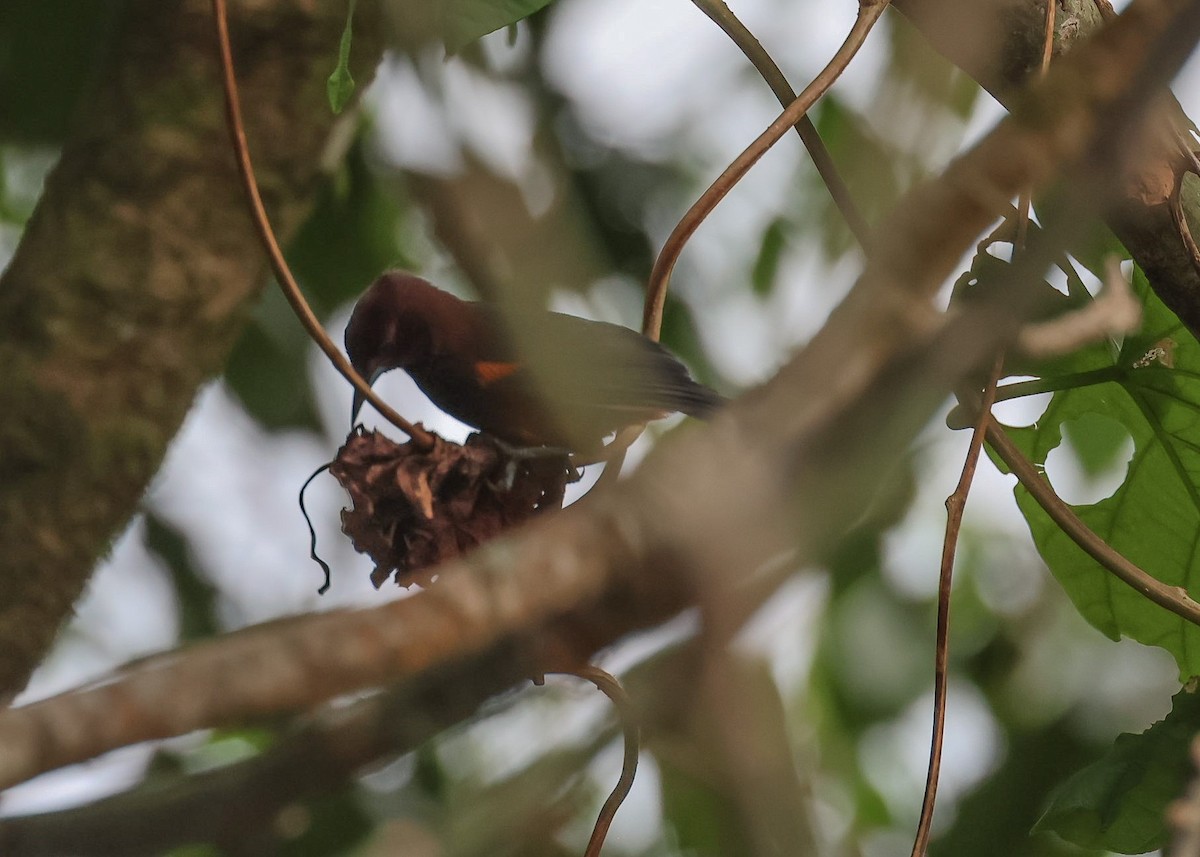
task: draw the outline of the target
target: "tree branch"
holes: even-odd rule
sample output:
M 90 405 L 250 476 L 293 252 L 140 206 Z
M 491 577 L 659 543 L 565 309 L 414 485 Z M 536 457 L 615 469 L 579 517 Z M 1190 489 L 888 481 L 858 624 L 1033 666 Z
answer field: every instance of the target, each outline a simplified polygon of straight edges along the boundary
M 634 629 L 649 627 L 699 601 L 736 609 L 750 589 L 759 600 L 770 590 L 754 578 L 771 558 L 793 549 L 800 567 L 830 546 L 859 516 L 898 447 L 910 441 L 955 384 L 1015 335 L 1022 319 L 1002 315 L 1023 301 L 968 306 L 942 323 L 930 303 L 946 272 L 1025 182 L 1045 183 L 1067 164 L 1082 162 L 1080 200 L 1103 198 L 1097 189 L 1120 173 L 1117 122 L 1135 124 L 1143 118 L 1132 89 L 1178 68 L 1183 40 L 1198 37 L 1195 5 L 1138 0 L 1116 25 L 1054 69 L 1034 94 L 1050 104 L 1005 122 L 938 180 L 914 191 L 878 231 L 888 255 L 873 257 L 850 296 L 808 347 L 770 382 L 737 402 L 710 425 L 660 446 L 633 478 L 442 568 L 436 585 L 412 598 L 365 610 L 343 611 L 277 622 L 145 662 L 103 684 L 0 713 L 0 788 L 126 744 L 308 707 L 352 690 L 415 678 L 429 670 L 515 640 L 541 670 L 572 669 L 598 649 Z
M 1017 0 L 978 0 L 969 4 L 950 0 L 894 0 L 896 8 L 912 20 L 938 51 L 964 70 L 1006 106 L 1013 108 L 1022 102 L 1025 83 L 1038 69 L 1043 43 L 1044 2 Z M 1105 216 L 1107 223 L 1146 274 L 1154 291 L 1195 335 L 1200 335 L 1200 277 L 1171 217 L 1169 201 L 1183 164 L 1174 138 L 1162 134 L 1157 139 L 1147 138 L 1139 172 L 1125 184 L 1119 204 Z M 1060 58 L 1095 36 L 1105 24 L 1104 0 L 1048 0 L 1058 5 L 1054 55 Z M 1179 206 L 1191 223 L 1200 223 L 1200 190 L 1186 183 L 1179 192 Z M 1169 119 L 1181 127 L 1187 121 L 1176 103 Z
M 205 0 L 170 3 L 134 0 L 109 67 L 73 137 L 67 143 L 0 285 L 0 550 L 5 560 L 0 582 L 0 700 L 21 689 L 79 595 L 96 561 L 128 521 L 201 384 L 220 370 L 266 275 L 265 261 L 247 214 L 225 130 L 211 11 Z M 235 47 L 260 178 L 271 214 L 284 239 L 298 227 L 321 176 L 318 164 L 334 121 L 325 99 L 325 79 L 334 65 L 345 11 L 333 5 L 261 0 L 234 5 Z M 381 52 L 371 27 L 355 43 L 355 77 L 368 78 Z M 358 11 L 368 19 L 375 11 L 370 3 Z
M 341 707 L 326 707 L 258 756 L 172 782 L 134 789 L 83 807 L 0 820 L 0 852 L 11 857 L 55 857 L 66 853 L 102 857 L 150 857 L 190 842 L 209 842 L 234 849 L 244 845 L 247 834 L 267 828 L 278 813 L 291 804 L 338 789 L 364 767 L 386 757 L 410 751 L 443 730 L 472 716 L 482 698 L 501 692 L 530 674 L 531 667 L 517 649 L 498 645 L 483 656 L 443 666 L 402 687 Z

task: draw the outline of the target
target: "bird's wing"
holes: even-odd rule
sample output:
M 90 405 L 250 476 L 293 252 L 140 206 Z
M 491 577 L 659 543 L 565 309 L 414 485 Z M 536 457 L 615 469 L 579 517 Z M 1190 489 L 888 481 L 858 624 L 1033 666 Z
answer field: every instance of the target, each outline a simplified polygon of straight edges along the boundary
M 685 366 L 662 346 L 633 330 L 621 326 L 558 313 L 543 313 L 515 319 L 516 328 L 526 334 L 520 341 L 523 354 L 540 368 L 537 376 L 551 389 L 554 400 L 582 408 L 624 412 L 632 415 L 632 419 L 647 418 L 660 412 L 683 411 L 705 416 L 723 400 L 714 392 L 693 380 Z

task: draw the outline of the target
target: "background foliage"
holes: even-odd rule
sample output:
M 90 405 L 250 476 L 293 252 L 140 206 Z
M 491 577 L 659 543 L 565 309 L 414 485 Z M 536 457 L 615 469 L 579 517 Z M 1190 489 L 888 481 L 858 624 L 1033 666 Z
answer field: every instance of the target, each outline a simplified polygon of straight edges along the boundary
M 395 3 L 396 44 L 360 110 L 345 117 L 348 146 L 288 256 L 315 310 L 339 331 L 352 300 L 381 269 L 410 267 L 459 292 L 499 297 L 526 290 L 564 310 L 635 324 L 653 253 L 688 202 L 777 113 L 768 90 L 718 31 L 687 3 L 585 0 Z M 1046 573 L 1000 474 L 987 474 L 969 511 L 955 588 L 949 733 L 934 855 L 1073 855 L 1147 851 L 1163 844 L 1160 808 L 1189 775 L 1183 751 L 1198 718 L 1194 696 L 1177 683 L 1200 672 L 1196 632 L 1115 582 L 1078 553 L 1019 489 L 1016 499 L 1056 585 Z M 906 852 L 916 818 L 927 750 L 941 497 L 949 493 L 965 441 L 935 423 L 899 463 L 880 502 L 816 572 L 784 590 L 740 640 L 738 665 L 769 740 L 794 764 L 793 794 L 815 853 L 880 855 Z M 341 442 L 349 396 L 315 354 L 278 293 L 269 290 L 222 376 L 200 400 L 171 460 L 28 696 L 41 696 L 137 654 L 282 614 L 320 607 L 294 490 Z M 480 717 L 330 797 L 302 807 L 254 842 L 284 854 L 577 854 L 618 767 L 619 745 L 605 705 L 588 691 L 560 683 L 499 699 Z M 1027 370 L 1057 392 L 1001 407 L 1023 446 L 1112 544 L 1169 582 L 1196 588 L 1198 344 L 1137 280 L 1148 309 L 1142 333 Z M 820 324 L 857 272 L 859 253 L 808 160 L 790 139 L 773 151 L 705 226 L 680 265 L 663 338 L 707 382 L 731 394 L 764 378 Z M 989 124 L 999 110 L 898 16 L 889 16 L 851 72 L 819 105 L 813 119 L 870 220 Z M 9 255 L 121 12 L 121 5 L 11 0 L 0 15 L 0 254 Z M 614 855 L 751 854 L 730 795 L 702 758 L 706 723 L 683 721 L 673 733 L 648 736 L 641 777 L 605 851 Z M 268 730 L 202 736 L 113 758 L 103 767 L 48 776 L 6 797 L 5 813 L 62 805 L 145 778 L 147 783 L 260 753 L 274 738 Z M 795 82 L 805 81 L 830 52 L 852 9 L 760 0 L 738 9 Z M 688 621 L 614 650 L 606 660 L 632 687 L 656 684 L 686 652 Z M 336 569 L 331 604 L 373 601 L 367 568 L 336 535 L 338 493 L 326 485 L 316 497 L 322 550 Z M 453 432 L 402 378 L 380 386 L 404 412 Z M 1049 277 L 1066 300 L 1087 301 L 1097 260 L 1080 253 L 1080 279 Z M 1133 367 L 1152 347 L 1169 341 L 1172 363 Z M 972 266 L 981 279 L 1002 260 L 984 253 Z

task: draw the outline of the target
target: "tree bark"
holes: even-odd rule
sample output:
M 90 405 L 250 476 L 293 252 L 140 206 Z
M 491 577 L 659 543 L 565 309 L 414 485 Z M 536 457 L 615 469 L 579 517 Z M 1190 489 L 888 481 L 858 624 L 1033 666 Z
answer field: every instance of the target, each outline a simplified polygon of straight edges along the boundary
M 266 267 L 238 180 L 225 125 L 212 13 L 208 0 L 133 0 L 108 64 L 61 155 L 0 286 L 0 604 L 0 699 L 21 689 L 51 642 L 94 566 L 129 520 L 201 384 L 219 371 L 266 276 Z M 325 80 L 334 67 L 346 10 L 342 4 L 295 3 L 284 0 L 241 0 L 233 3 L 231 27 L 252 152 L 268 208 L 283 241 L 296 229 L 322 176 L 320 164 L 335 122 L 326 99 Z M 376 9 L 360 4 L 353 54 L 356 80 L 365 81 L 379 59 L 378 27 L 362 25 Z
M 894 5 L 922 31 L 933 47 L 966 72 L 1009 109 L 1019 108 L 1028 78 L 1040 69 L 1045 23 L 1045 0 L 974 0 L 968 4 L 951 0 L 895 0 Z M 1140 166 L 1127 178 L 1122 201 L 1106 216 L 1107 224 L 1147 275 L 1152 289 L 1195 335 L 1200 336 L 1200 272 L 1172 220 L 1167 199 L 1184 168 L 1177 143 L 1164 132 L 1148 141 Z M 1048 0 L 1055 3 L 1054 56 L 1065 54 L 1102 28 L 1113 7 L 1105 0 Z M 1200 192 L 1193 183 L 1184 183 L 1179 192 L 1183 211 L 1194 232 L 1200 222 Z M 1181 132 L 1190 123 L 1175 104 L 1171 119 Z

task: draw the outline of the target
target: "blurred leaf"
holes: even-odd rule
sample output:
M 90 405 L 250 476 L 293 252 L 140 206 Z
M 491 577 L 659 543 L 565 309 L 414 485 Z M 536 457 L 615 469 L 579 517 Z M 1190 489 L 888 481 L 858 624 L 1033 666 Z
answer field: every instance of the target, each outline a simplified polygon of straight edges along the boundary
M 96 3 L 77 0 L 4 0 L 0 17 L 0 140 L 60 143 L 66 136 L 77 107 L 106 53 L 111 50 L 114 37 L 127 6 L 126 0 Z
M 1070 249 L 1072 256 L 1094 275 L 1103 281 L 1105 261 L 1108 256 L 1114 255 L 1123 260 L 1131 259 L 1128 251 L 1108 228 L 1101 223 L 1095 223 Z M 1051 192 L 1038 199 L 1035 206 L 1038 218 L 1044 222 L 1058 217 L 1064 205 L 1068 206 L 1072 204 L 1064 196 L 1062 188 L 1054 188 Z M 1035 229 L 1037 224 L 1031 224 Z
M 1014 730 L 1006 742 L 1008 751 L 1000 767 L 961 801 L 956 810 L 953 825 L 934 839 L 929 857 L 1013 857 L 1080 857 L 1079 850 L 1048 833 L 1031 832 L 1035 821 L 1044 809 L 1047 793 L 1062 781 L 1062 777 L 1096 756 L 1071 726 L 1071 718 L 1065 717 L 1034 731 Z
M 550 749 L 513 774 L 495 782 L 458 783 L 445 819 L 443 840 L 445 857 L 524 857 L 536 854 L 546 857 L 564 857 L 569 852 L 555 841 L 561 829 L 580 814 L 589 784 L 578 775 L 600 749 L 612 740 L 612 730 L 601 730 L 586 744 Z M 537 735 L 529 734 L 519 739 L 537 743 L 540 739 Z
M 448 52 L 453 53 L 482 36 L 522 20 L 547 5 L 551 0 L 441 0 L 443 39 Z
M 839 168 L 852 196 L 869 224 L 877 222 L 883 214 L 891 210 L 899 197 L 901 188 L 900 175 L 912 173 L 915 168 L 910 157 L 900 152 L 873 132 L 866 121 L 830 93 L 819 102 L 814 121 L 818 131 Z M 805 206 L 797 216 L 798 223 L 822 238 L 826 257 L 834 260 L 858 245 L 817 174 L 813 170 L 809 179 L 814 185 L 805 196 Z
M 759 251 L 752 270 L 752 285 L 754 293 L 765 298 L 773 290 L 781 256 L 785 245 L 785 232 L 789 226 L 789 221 L 776 217 L 764 232 Z
M 190 641 L 215 636 L 220 630 L 216 617 L 217 589 L 194 566 L 188 541 L 184 535 L 165 521 L 152 513 L 147 513 L 144 542 L 147 549 L 159 557 L 167 567 L 178 599 L 181 641 Z
M 240 726 L 242 727 L 221 728 L 213 731 L 208 742 L 207 746 L 214 746 L 224 742 L 250 748 L 254 754 L 264 752 L 280 742 L 280 730 L 266 726 Z
M 226 852 L 214 845 L 208 844 L 190 844 L 175 848 L 168 852 L 165 857 L 225 857 Z
M 1187 748 L 1200 727 L 1200 695 L 1184 689 L 1174 697 L 1172 710 L 1166 717 L 1139 735 L 1122 734 L 1103 758 L 1073 775 L 1057 789 L 1050 806 L 1037 824 L 1036 830 L 1049 830 L 1078 845 L 1129 854 L 1140 854 L 1161 847 L 1169 838 L 1163 817 L 1168 803 L 1183 794 L 1187 781 L 1196 773 Z
M 278 736 L 276 732 L 263 728 L 248 727 L 244 729 L 222 730 L 215 732 L 201 745 L 190 749 L 180 756 L 179 760 L 183 770 L 189 773 L 197 773 L 209 771 L 259 756 L 265 750 L 276 743 Z
M 1116 357 L 1105 357 L 1103 351 L 1088 349 L 1090 374 L 1080 375 L 1078 356 L 1061 361 L 1069 370 L 1053 382 L 1067 389 L 1055 393 L 1045 413 L 1033 427 L 1009 429 L 1012 438 L 1037 465 L 1044 467 L 1048 454 L 1062 442 L 1063 424 L 1100 416 L 1119 422 L 1134 440 L 1135 449 L 1124 484 L 1111 496 L 1093 505 L 1073 507 L 1079 516 L 1113 548 L 1167 584 L 1185 587 L 1194 598 L 1200 595 L 1200 558 L 1195 550 L 1195 534 L 1200 528 L 1200 418 L 1200 345 L 1149 288 L 1139 270 L 1133 288 L 1145 304 L 1143 332 L 1127 337 Z M 1039 551 L 1082 615 L 1113 640 L 1125 635 L 1173 653 L 1184 676 L 1200 673 L 1200 628 L 1154 604 L 1111 575 L 1073 543 L 1019 484 L 1015 490 L 1019 507 L 1027 520 Z
M 1065 376 L 1088 372 L 1110 370 L 1116 357 L 1116 346 L 1107 339 L 1090 343 L 1069 353 L 1048 359 L 1030 357 L 1020 353 L 1011 353 L 1004 358 L 1006 375 L 1030 375 L 1042 377 Z M 1012 246 L 1009 240 L 1001 238 L 992 241 L 975 255 L 969 270 L 959 277 L 954 286 L 954 299 L 970 301 L 983 299 L 1009 287 L 1006 278 L 1012 263 L 996 254 L 1008 255 Z M 1094 300 L 1072 266 L 1067 267 L 1067 291 L 1066 295 L 1043 280 L 1039 285 L 1041 292 L 1030 320 L 1035 322 L 1058 318 L 1086 307 Z M 1035 240 L 1039 233 L 1037 224 L 1031 222 L 1028 227 L 1030 240 Z
M 692 857 L 737 857 L 754 854 L 754 850 L 744 834 L 736 808 L 725 795 L 708 783 L 673 764 L 667 759 L 657 756 L 660 769 L 664 819 L 674 832 L 674 839 L 680 850 Z
M 288 248 L 288 260 L 318 316 L 326 317 L 343 304 L 356 298 L 381 273 L 388 268 L 413 266 L 400 244 L 405 210 L 400 201 L 403 195 L 386 187 L 386 176 L 377 175 L 368 162 L 364 137 L 370 126 L 364 125 L 350 149 L 335 180 L 322 189 L 312 213 Z M 331 332 L 335 340 L 340 339 L 340 332 Z
M 349 0 L 346 22 L 340 41 L 338 62 L 327 82 L 327 93 L 332 110 L 336 114 L 341 112 L 354 92 L 355 84 L 349 68 L 354 13 L 356 0 Z
M 668 293 L 664 311 L 661 334 L 661 340 L 670 350 L 685 361 L 698 379 L 706 383 L 719 385 L 720 378 L 710 360 L 698 333 L 692 311 L 686 303 Z
M 427 742 L 418 749 L 415 755 L 414 782 L 428 796 L 438 803 L 446 799 L 448 792 L 448 777 L 438 755 L 436 742 Z
M 375 823 L 363 807 L 355 788 L 348 788 L 335 795 L 291 807 L 283 813 L 295 812 L 298 820 L 305 823 L 302 834 L 281 843 L 273 852 L 281 857 L 330 857 L 349 854 L 356 845 L 365 841 L 374 829 Z
M 264 294 L 253 320 L 246 327 L 234 348 L 225 369 L 225 380 L 249 413 L 269 430 L 301 426 L 315 429 L 320 425 L 308 379 L 306 361 L 309 340 L 276 286 L 270 286 Z
M 671 166 L 642 161 L 618 152 L 597 152 L 591 149 L 595 144 L 571 114 L 564 110 L 556 120 L 565 130 L 561 134 L 567 158 L 586 161 L 588 165 L 571 170 L 575 190 L 597 233 L 601 245 L 613 269 L 629 275 L 639 282 L 645 282 L 656 254 L 643 227 L 648 202 L 665 193 L 680 179 Z
M 931 48 L 929 41 L 910 21 L 902 16 L 895 16 L 891 21 L 889 71 L 884 79 L 888 82 L 904 81 L 929 104 L 942 107 L 964 121 L 970 117 L 981 89 L 975 81 Z

